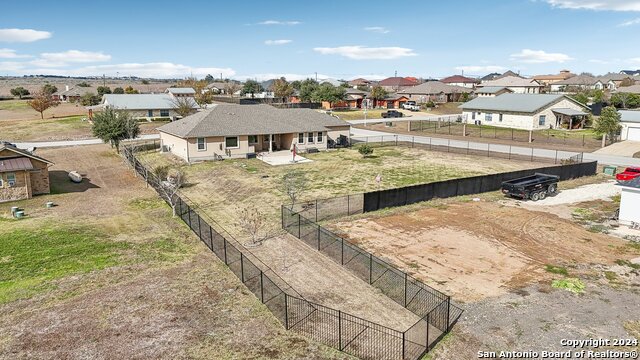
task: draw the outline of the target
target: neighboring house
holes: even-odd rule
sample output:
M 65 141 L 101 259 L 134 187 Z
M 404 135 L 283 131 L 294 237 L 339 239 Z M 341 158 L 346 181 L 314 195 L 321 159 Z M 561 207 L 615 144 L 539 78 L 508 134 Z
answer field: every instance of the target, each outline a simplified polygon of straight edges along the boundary
M 505 87 L 514 92 L 514 93 L 518 93 L 535 94 L 540 93 L 543 86 L 535 80 L 531 79 L 524 78 L 517 76 L 507 76 L 505 77 L 501 77 L 497 79 L 483 82 L 480 86 L 485 87 Z
M 619 93 L 623 93 L 640 94 L 640 84 L 636 85 L 632 85 L 632 86 L 621 87 L 617 88 L 614 92 Z
M 640 141 L 640 110 L 618 110 L 621 117 L 620 124 L 621 122 L 622 128 L 620 133 L 622 141 L 623 140 Z
M 476 79 L 463 76 L 459 75 L 455 75 L 453 76 L 447 77 L 440 80 L 440 82 L 444 83 L 448 85 L 463 87 L 473 89 L 476 85 L 480 83 L 480 81 Z
M 335 87 L 339 87 L 340 86 L 343 84 L 343 81 L 338 80 L 330 78 L 329 78 L 318 81 L 321 84 L 328 83 Z
M 50 193 L 50 185 L 48 167 L 53 163 L 30 152 L 5 143 L 0 143 L 0 202 L 7 201 L 27 199 L 31 198 L 35 195 Z
M 52 95 L 53 99 L 62 102 L 76 102 L 80 100 L 84 95 L 88 93 L 93 95 L 97 94 L 96 90 L 90 87 L 79 87 L 69 88 L 69 86 L 65 86 L 65 90 L 56 92 Z
M 510 70 L 508 70 L 502 74 L 494 72 L 487 75 L 481 78 L 481 83 L 486 83 L 484 82 L 500 79 L 505 77 L 509 77 L 513 76 L 514 77 L 518 77 L 522 78 L 519 74 L 514 72 Z
M 383 99 L 379 99 L 373 107 L 378 107 L 392 109 L 397 109 L 401 108 L 403 104 L 410 100 L 407 96 L 400 94 L 394 93 L 390 93 Z
M 340 108 L 357 109 L 362 108 L 363 101 L 368 95 L 369 97 L 369 92 L 350 88 L 346 90 L 346 97 L 344 101 L 337 102 L 332 104 L 333 108 Z M 329 103 L 323 100 L 322 104 L 322 108 L 326 109 L 330 109 L 331 107 Z
M 572 77 L 565 80 L 554 82 L 556 83 L 551 84 L 550 91 L 553 92 L 566 92 L 578 90 L 604 90 L 605 86 L 599 79 L 588 75 L 579 75 Z
M 196 93 L 194 89 L 189 87 L 190 88 L 167 88 L 165 92 L 175 97 L 195 97 L 195 93 Z
M 228 82 L 213 82 L 209 84 L 208 84 L 203 91 L 212 91 L 216 94 L 221 94 L 230 95 L 227 92 Z M 238 90 L 235 91 L 233 95 L 240 95 L 241 93 L 242 85 L 238 83 Z
M 628 75 L 622 74 L 610 73 L 596 78 L 603 84 L 605 89 L 612 91 L 615 91 L 619 87 L 625 83 L 629 85 L 633 85 L 635 81 L 633 77 Z
M 350 134 L 350 124 L 335 117 L 310 109 L 278 109 L 269 105 L 249 105 L 219 104 L 210 109 L 205 110 L 159 127 L 162 150 L 170 152 L 188 162 L 211 160 L 223 158 L 242 158 L 261 152 L 281 150 L 291 150 L 294 144 L 299 152 L 304 152 L 311 148 L 318 149 L 326 149 L 337 143 L 343 144 L 348 141 Z
M 358 79 L 354 79 L 348 82 L 348 85 L 354 89 L 360 86 L 366 86 L 366 87 L 370 86 L 371 82 L 369 80 L 362 78 L 356 78 Z
M 390 77 L 379 81 L 378 85 L 385 89 L 387 91 L 391 92 L 395 92 L 403 90 L 410 87 L 418 85 L 417 81 L 413 81 L 406 78 L 400 77 Z
M 479 97 L 493 97 L 501 95 L 507 93 L 513 93 L 513 91 L 506 87 L 496 86 L 487 86 L 489 87 L 484 87 L 478 88 L 475 92 L 475 94 Z
M 116 109 L 128 111 L 133 118 L 151 120 L 159 118 L 166 118 L 175 120 L 181 116 L 175 111 L 177 98 L 170 93 L 163 94 L 105 94 L 102 99 L 101 108 L 110 107 Z M 187 97 L 192 103 L 194 111 L 200 108 L 193 98 Z
M 621 69 L 620 74 L 631 76 L 640 76 L 640 69 L 636 70 L 622 70 Z
M 640 223 L 640 178 L 633 179 L 635 180 L 619 183 L 621 187 L 621 192 L 619 213 L 618 220 L 620 224 L 626 225 L 630 225 L 633 223 Z
M 463 111 L 468 122 L 485 125 L 530 130 L 554 128 L 562 128 L 564 123 L 570 128 L 581 128 L 588 116 L 589 108 L 564 95 L 507 93 L 494 97 L 478 97 L 459 106 Z
M 472 93 L 474 90 L 465 87 L 449 85 L 439 81 L 429 81 L 413 87 L 407 88 L 397 93 L 400 95 L 406 95 L 410 101 L 411 100 L 421 103 L 425 103 L 431 101 L 440 103 L 453 102 L 459 101 L 463 93 Z
M 557 82 L 560 81 L 566 80 L 576 75 L 572 73 L 568 70 L 562 70 L 558 73 L 560 74 L 538 75 L 532 78 L 543 85 L 548 86 Z

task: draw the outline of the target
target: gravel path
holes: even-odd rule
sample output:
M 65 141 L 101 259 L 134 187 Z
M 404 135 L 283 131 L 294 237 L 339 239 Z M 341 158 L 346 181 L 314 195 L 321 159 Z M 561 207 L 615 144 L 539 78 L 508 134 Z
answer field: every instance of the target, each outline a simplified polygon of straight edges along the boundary
M 527 201 L 527 205 L 536 206 L 544 206 L 566 204 L 597 200 L 608 200 L 613 196 L 620 194 L 620 187 L 617 186 L 615 180 L 604 183 L 584 185 L 574 189 L 562 190 L 555 195 L 536 202 L 532 201 Z

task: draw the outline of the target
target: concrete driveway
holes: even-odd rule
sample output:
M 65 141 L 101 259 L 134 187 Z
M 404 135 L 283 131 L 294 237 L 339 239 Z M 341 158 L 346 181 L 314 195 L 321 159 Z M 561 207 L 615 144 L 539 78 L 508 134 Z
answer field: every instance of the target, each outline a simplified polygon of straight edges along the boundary
M 605 147 L 601 149 L 595 151 L 594 153 L 608 155 L 613 155 L 631 157 L 636 153 L 640 152 L 640 142 L 634 141 L 622 141 Z

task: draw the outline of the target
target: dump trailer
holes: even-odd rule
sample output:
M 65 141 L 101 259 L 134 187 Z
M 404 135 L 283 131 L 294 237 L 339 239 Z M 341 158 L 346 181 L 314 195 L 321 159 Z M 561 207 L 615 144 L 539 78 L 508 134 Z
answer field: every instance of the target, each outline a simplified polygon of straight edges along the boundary
M 549 195 L 554 195 L 557 191 L 557 184 L 559 180 L 559 176 L 537 173 L 536 174 L 529 176 L 506 181 L 502 182 L 501 189 L 503 194 L 524 199 L 530 199 L 534 201 L 540 200 L 545 198 Z

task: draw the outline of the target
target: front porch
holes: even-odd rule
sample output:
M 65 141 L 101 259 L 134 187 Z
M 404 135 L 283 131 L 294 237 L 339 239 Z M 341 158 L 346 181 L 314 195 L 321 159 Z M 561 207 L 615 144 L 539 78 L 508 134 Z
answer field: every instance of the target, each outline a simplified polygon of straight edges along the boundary
M 557 109 L 551 109 L 556 117 L 556 121 L 555 128 L 565 128 L 570 130 L 579 129 L 583 129 L 589 114 L 580 111 L 568 108 L 561 108 Z

